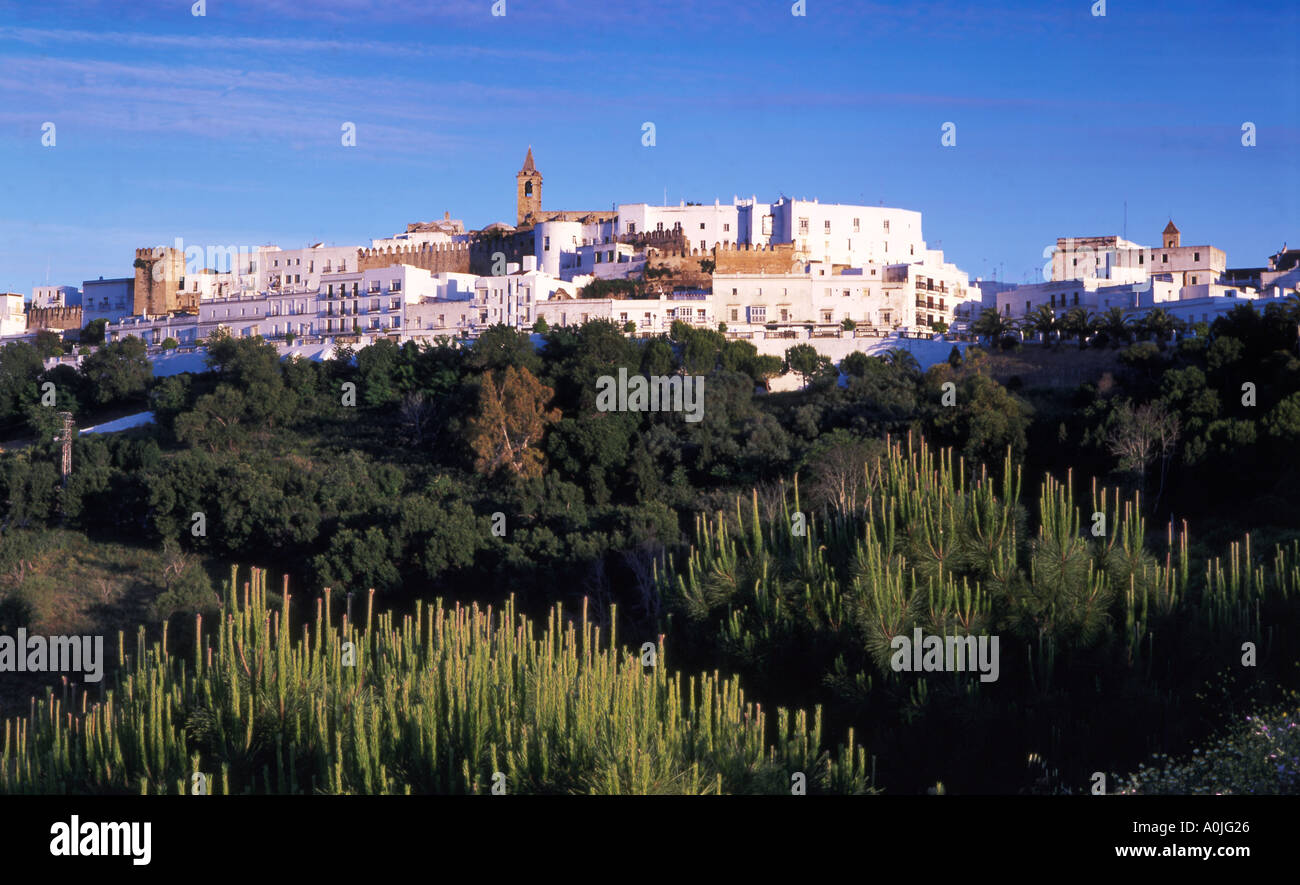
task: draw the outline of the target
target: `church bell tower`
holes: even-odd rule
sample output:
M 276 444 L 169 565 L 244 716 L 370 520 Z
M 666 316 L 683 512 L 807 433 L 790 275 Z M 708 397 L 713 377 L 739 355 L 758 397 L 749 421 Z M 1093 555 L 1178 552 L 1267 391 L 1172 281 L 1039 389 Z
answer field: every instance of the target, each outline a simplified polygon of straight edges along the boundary
M 532 151 L 530 146 L 522 168 L 517 174 L 517 227 L 540 218 L 542 202 L 542 176 L 535 167 Z

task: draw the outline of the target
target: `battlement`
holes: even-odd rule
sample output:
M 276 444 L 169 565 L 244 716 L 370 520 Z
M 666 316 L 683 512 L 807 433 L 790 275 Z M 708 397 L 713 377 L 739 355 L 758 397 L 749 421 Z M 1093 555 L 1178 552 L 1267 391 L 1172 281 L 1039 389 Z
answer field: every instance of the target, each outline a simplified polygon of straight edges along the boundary
M 80 329 L 82 325 L 82 308 L 78 306 L 65 307 L 31 308 L 27 314 L 27 331 L 35 331 L 46 329 Z

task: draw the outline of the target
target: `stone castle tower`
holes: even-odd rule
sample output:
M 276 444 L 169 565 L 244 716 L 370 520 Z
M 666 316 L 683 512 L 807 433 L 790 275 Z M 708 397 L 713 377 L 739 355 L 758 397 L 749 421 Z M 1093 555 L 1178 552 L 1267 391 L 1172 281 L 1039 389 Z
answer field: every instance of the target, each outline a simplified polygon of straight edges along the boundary
M 542 202 L 542 175 L 537 171 L 530 145 L 523 166 L 516 176 L 517 182 L 517 226 L 521 226 L 532 218 L 540 217 Z
M 198 294 L 188 294 L 183 291 L 185 271 L 185 253 L 172 247 L 160 247 L 152 249 L 136 249 L 134 265 L 135 272 L 133 310 L 133 315 L 160 316 L 175 311 L 197 307 Z
M 1180 232 L 1171 219 L 1163 232 L 1163 242 L 1165 248 L 1180 248 Z

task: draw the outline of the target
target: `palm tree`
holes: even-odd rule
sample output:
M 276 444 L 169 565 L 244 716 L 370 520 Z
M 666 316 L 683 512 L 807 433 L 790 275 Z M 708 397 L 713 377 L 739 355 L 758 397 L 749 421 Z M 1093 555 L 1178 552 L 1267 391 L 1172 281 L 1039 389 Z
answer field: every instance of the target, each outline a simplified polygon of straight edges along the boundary
M 1060 331 L 1060 323 L 1053 308 L 1043 303 L 1035 311 L 1025 317 L 1022 323 L 1023 328 L 1034 332 L 1040 335 L 1044 347 L 1048 344 L 1052 335 Z
M 1144 335 L 1148 334 L 1155 338 L 1157 344 L 1163 347 L 1168 336 L 1178 328 L 1179 322 L 1163 308 L 1154 308 L 1140 321 L 1139 328 L 1143 331 Z
M 1126 319 L 1123 309 L 1119 307 L 1111 307 L 1099 320 L 1100 330 L 1104 332 L 1112 347 L 1128 343 L 1132 335 L 1132 328 Z
M 1081 307 L 1075 307 L 1068 311 L 1061 323 L 1063 331 L 1078 338 L 1080 350 L 1084 348 L 1087 339 L 1095 330 L 1098 324 L 1097 316 Z
M 979 336 L 987 338 L 1001 349 L 1003 339 L 1014 331 L 1014 326 L 1010 320 L 1004 317 L 994 308 L 985 308 L 972 325 L 972 331 Z
M 888 350 L 880 356 L 886 364 L 896 367 L 906 373 L 916 375 L 921 374 L 920 364 L 914 355 L 905 349 L 896 347 Z

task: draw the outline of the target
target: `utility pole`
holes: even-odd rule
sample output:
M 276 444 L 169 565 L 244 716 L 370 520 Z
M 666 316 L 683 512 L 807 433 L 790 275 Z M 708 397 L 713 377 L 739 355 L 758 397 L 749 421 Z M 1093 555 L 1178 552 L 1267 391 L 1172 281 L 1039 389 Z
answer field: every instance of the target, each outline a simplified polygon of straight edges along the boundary
M 62 484 L 65 488 L 72 469 L 72 444 L 73 416 L 71 412 L 59 412 L 63 420 L 63 429 L 61 434 L 57 439 L 62 441 L 62 464 L 61 468 Z

